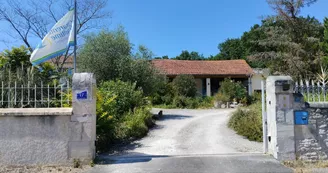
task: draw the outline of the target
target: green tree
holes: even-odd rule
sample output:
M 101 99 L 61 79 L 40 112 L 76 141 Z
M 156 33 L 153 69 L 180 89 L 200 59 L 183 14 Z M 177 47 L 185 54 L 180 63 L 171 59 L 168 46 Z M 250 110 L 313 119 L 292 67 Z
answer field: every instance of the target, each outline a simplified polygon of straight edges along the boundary
M 96 74 L 97 80 L 102 81 L 112 80 L 114 79 L 121 78 L 124 72 L 122 67 L 128 67 L 131 63 L 131 58 L 129 58 L 132 48 L 128 38 L 127 34 L 121 26 L 115 30 L 111 31 L 104 30 L 97 34 L 90 34 L 85 37 L 85 43 L 79 52 L 78 59 L 78 64 L 79 71 L 92 72 Z
M 180 54 L 180 55 L 174 58 L 174 59 L 179 60 L 203 60 L 205 59 L 203 55 L 202 55 L 197 52 L 193 51 L 189 53 L 189 51 L 185 50 Z
M 143 45 L 139 45 L 138 50 L 138 51 L 134 56 L 135 58 L 140 59 L 150 60 L 153 59 L 154 55 L 154 53 L 145 46 Z
M 36 85 L 38 88 L 42 82 L 45 87 L 48 84 L 52 86 L 55 84 L 53 83 L 59 84 L 58 80 L 60 76 L 55 70 L 53 66 L 49 63 L 44 63 L 41 65 L 42 71 L 37 68 L 33 67 L 29 60 L 30 55 L 27 47 L 22 46 L 18 48 L 14 47 L 10 50 L 4 50 L 0 55 L 0 81 L 4 81 L 6 86 L 12 86 L 16 85 L 19 86 L 23 85 L 27 88 L 28 83 L 32 86 Z M 13 104 L 13 98 L 16 98 L 16 100 L 21 100 L 23 96 L 26 100 L 28 95 L 27 90 L 17 90 L 17 94 L 14 95 L 14 92 L 8 92 L 8 90 L 4 90 L 0 95 L 0 97 L 4 97 L 5 104 L 0 105 L 0 107 L 30 107 L 34 106 L 34 102 L 17 102 L 17 104 Z M 37 106 L 40 107 L 47 106 L 46 103 L 37 102 Z M 30 95 L 29 98 L 30 100 L 34 100 L 34 95 Z M 49 98 L 56 98 L 52 94 L 54 93 L 52 91 Z M 37 99 L 41 98 L 39 91 L 37 94 Z M 11 99 L 11 105 L 8 105 L 8 99 Z M 52 102 L 51 105 L 56 103 Z
M 259 61 L 250 59 L 249 56 L 255 53 L 261 52 L 266 49 L 265 48 L 264 46 L 259 46 L 258 41 L 263 39 L 267 37 L 266 36 L 265 32 L 261 29 L 262 25 L 255 24 L 255 25 L 251 27 L 250 31 L 244 32 L 241 38 L 229 39 L 228 39 L 224 42 L 220 43 L 218 46 L 220 53 L 214 56 L 211 56 L 207 59 L 214 60 L 221 60 L 242 59 L 246 59 L 250 66 L 256 68 L 265 68 L 266 66 L 266 62 L 262 60 Z
M 159 57 L 154 57 L 154 59 L 169 59 L 169 58 L 166 54 L 165 56 Z
M 322 60 L 323 58 L 323 66 L 327 67 L 328 65 L 328 19 L 327 16 L 324 20 L 324 37 L 322 43 L 321 41 L 321 46 L 323 55 Z
M 217 57 L 222 60 L 240 59 L 245 59 L 245 52 L 246 52 L 241 40 L 242 39 L 236 38 L 238 39 L 228 39 L 224 42 L 219 44 L 218 47 L 219 51 L 220 49 L 220 55 Z
M 151 64 L 150 60 L 153 56 L 152 52 L 144 46 L 140 46 L 136 54 L 131 53 L 132 45 L 129 40 L 127 34 L 121 26 L 117 29 L 112 31 L 102 31 L 97 35 L 93 34 L 86 37 L 86 41 L 79 53 L 79 62 L 78 67 L 80 67 L 79 71 L 94 72 L 98 81 L 120 80 L 127 82 L 131 82 L 136 83 L 137 88 L 141 87 L 145 95 L 150 95 L 158 90 L 158 81 L 162 80 L 162 76 L 157 71 Z
M 9 75 L 9 69 L 11 73 L 10 77 L 12 81 L 13 80 L 16 80 L 21 81 L 27 83 L 28 79 L 31 82 L 43 81 L 44 83 L 45 84 L 52 81 L 52 80 L 56 78 L 58 79 L 60 76 L 55 70 L 54 66 L 47 62 L 40 65 L 41 71 L 37 68 L 33 67 L 29 60 L 30 56 L 30 54 L 29 49 L 24 46 L 20 46 L 22 47 L 14 47 L 10 50 L 7 49 L 0 53 L 0 70 L 2 74 L 2 80 L 9 80 L 7 75 Z
M 197 90 L 195 80 L 193 76 L 191 75 L 178 75 L 173 81 L 173 87 L 176 92 L 176 94 L 180 96 L 191 97 L 195 97 L 197 93 Z
M 263 68 L 267 67 L 267 62 L 263 60 L 252 60 L 250 56 L 251 55 L 267 50 L 268 49 L 264 46 L 259 45 L 259 40 L 262 40 L 266 38 L 266 34 L 263 30 L 261 25 L 255 24 L 255 25 L 251 27 L 250 31 L 244 32 L 242 36 L 241 37 L 241 41 L 244 48 L 246 58 L 245 56 L 245 58 L 252 68 Z
M 265 61 L 269 61 L 268 65 L 274 73 L 294 76 L 292 77 L 296 78 L 300 77 L 305 78 L 312 78 L 319 68 L 320 58 L 320 41 L 323 35 L 323 28 L 320 22 L 316 19 L 312 17 L 305 17 L 299 16 L 300 11 L 303 6 L 312 4 L 315 1 L 293 0 L 270 0 L 269 3 L 276 12 L 277 10 L 277 15 L 268 18 L 262 23 L 262 28 L 267 37 L 257 42 L 261 46 L 266 47 L 266 49 L 260 52 L 253 54 L 251 57 L 258 61 L 264 60 Z
M 32 65 L 31 64 L 29 61 L 30 56 L 28 48 L 22 46 L 20 47 L 14 47 L 10 50 L 7 49 L 0 53 L 0 58 L 2 63 L 0 64 L 0 68 L 6 65 L 8 67 L 6 68 L 10 68 L 15 71 L 16 71 L 16 68 L 20 68 L 23 66 L 27 67 Z

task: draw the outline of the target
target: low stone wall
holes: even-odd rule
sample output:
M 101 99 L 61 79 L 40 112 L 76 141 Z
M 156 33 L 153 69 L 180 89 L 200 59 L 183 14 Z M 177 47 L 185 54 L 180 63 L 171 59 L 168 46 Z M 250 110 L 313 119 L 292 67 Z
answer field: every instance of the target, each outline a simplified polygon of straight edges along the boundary
M 72 108 L 40 108 L 0 109 L 0 165 L 71 165 L 75 160 L 83 163 L 88 163 L 95 158 L 96 124 L 96 80 L 92 73 L 76 73 L 73 75 L 72 88 Z
M 90 126 L 90 122 L 83 122 L 75 121 L 73 117 L 73 112 L 72 108 L 26 108 L 22 109 L 0 109 L 0 165 L 69 165 L 73 163 L 74 159 L 78 159 L 82 162 L 90 162 L 94 156 L 94 134 L 95 132 L 92 126 Z
M 295 125 L 295 131 L 296 153 L 296 158 L 303 160 L 326 160 L 328 157 L 328 103 L 309 103 L 305 109 L 309 114 L 309 125 Z

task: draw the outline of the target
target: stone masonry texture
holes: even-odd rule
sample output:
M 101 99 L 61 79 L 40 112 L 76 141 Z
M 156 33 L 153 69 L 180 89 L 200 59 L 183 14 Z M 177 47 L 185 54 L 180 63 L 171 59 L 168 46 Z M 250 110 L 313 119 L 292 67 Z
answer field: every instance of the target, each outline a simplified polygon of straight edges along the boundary
M 296 155 L 298 159 L 305 160 L 327 160 L 328 156 L 328 134 L 327 136 L 328 128 L 328 105 L 324 106 L 314 103 L 305 109 L 309 114 L 309 125 L 295 125 L 295 129 L 296 151 Z

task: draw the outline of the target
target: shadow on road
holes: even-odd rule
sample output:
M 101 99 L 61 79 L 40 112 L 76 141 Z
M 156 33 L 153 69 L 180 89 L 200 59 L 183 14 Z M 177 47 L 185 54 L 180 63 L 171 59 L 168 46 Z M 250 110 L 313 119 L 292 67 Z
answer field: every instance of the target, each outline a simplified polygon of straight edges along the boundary
M 125 164 L 132 163 L 147 162 L 151 161 L 154 158 L 161 158 L 170 157 L 167 155 L 149 155 L 141 153 L 136 153 L 137 152 L 133 153 L 128 154 L 130 155 L 115 156 L 102 154 L 102 155 L 97 156 L 96 160 L 96 164 L 102 165 L 111 164 Z
M 192 118 L 194 116 L 185 115 L 181 115 L 173 114 L 175 115 L 171 114 L 165 114 L 156 121 L 174 120 L 179 120 L 188 118 Z

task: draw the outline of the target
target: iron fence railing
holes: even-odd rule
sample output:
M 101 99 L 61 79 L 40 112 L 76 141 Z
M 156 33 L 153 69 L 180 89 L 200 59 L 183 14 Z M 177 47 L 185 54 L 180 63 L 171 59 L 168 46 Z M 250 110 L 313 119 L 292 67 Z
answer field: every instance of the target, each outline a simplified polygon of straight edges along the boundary
M 303 81 L 303 80 L 298 81 L 300 82 L 295 82 L 294 91 L 296 93 L 300 93 L 304 96 L 304 100 L 308 102 L 327 102 L 328 100 L 327 90 L 328 88 L 325 84 L 325 83 L 316 82 L 307 80 Z
M 25 108 L 56 107 L 66 107 L 70 106 L 71 100 L 71 94 L 70 83 L 68 80 L 63 83 L 57 85 L 55 81 L 53 84 L 45 84 L 42 82 L 32 82 L 28 81 L 27 83 L 23 83 L 15 81 L 0 81 L 0 108 Z

